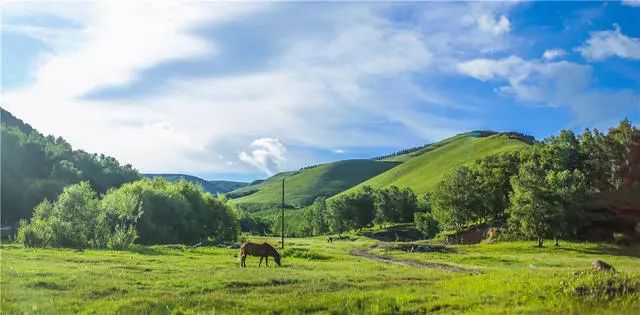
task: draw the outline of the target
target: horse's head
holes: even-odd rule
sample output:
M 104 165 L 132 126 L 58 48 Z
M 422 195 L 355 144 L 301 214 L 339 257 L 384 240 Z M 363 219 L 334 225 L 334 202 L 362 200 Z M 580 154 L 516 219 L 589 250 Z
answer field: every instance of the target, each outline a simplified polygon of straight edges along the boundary
M 279 253 L 275 251 L 273 256 L 275 261 L 278 266 L 281 266 L 281 257 Z

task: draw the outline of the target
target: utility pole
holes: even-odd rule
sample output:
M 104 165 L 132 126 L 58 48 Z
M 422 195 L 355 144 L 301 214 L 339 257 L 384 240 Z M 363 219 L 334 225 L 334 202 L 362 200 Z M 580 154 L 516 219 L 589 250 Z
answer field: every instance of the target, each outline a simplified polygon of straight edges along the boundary
M 282 200 L 281 219 L 281 244 L 283 250 L 284 248 L 284 217 L 285 203 L 284 199 L 285 193 L 285 180 L 283 177 L 282 182 Z

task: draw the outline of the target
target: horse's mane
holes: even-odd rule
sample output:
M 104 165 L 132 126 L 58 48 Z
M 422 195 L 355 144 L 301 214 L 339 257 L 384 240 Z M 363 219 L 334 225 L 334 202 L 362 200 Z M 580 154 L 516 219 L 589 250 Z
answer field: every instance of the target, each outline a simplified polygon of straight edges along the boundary
M 275 248 L 273 246 L 266 242 L 263 242 L 263 245 L 273 250 L 275 250 Z
M 266 242 L 264 242 L 263 245 L 267 247 L 271 250 L 277 255 L 279 256 L 279 254 L 275 248 L 273 246 Z

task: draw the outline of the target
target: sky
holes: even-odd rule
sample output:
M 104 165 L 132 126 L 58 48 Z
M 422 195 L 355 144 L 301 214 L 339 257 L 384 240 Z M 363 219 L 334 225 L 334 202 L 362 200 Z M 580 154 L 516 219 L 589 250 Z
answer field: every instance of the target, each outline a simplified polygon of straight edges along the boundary
M 566 128 L 580 133 L 584 128 L 608 129 L 625 117 L 640 124 L 640 0 L 618 2 L 305 2 L 139 2 L 133 1 L 77 2 L 34 1 L 1 3 L 1 106 L 43 133 L 62 136 L 77 149 L 111 155 L 145 173 L 187 173 L 205 178 L 248 181 L 313 164 L 352 158 L 367 158 L 433 142 L 470 130 L 519 131 L 542 139 Z

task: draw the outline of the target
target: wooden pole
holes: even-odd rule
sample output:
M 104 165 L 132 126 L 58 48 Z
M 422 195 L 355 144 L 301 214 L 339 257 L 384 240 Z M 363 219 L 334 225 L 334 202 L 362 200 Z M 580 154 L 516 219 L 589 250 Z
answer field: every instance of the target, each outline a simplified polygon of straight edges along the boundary
M 285 193 L 285 180 L 283 177 L 282 182 L 282 200 L 281 219 L 281 244 L 283 250 L 284 248 L 284 217 L 285 203 L 284 199 Z

